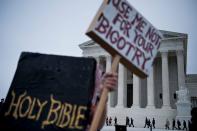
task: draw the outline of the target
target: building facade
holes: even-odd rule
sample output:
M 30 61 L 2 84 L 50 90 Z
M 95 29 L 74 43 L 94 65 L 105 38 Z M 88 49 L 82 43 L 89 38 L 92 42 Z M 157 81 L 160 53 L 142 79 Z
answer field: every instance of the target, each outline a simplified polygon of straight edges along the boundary
M 118 71 L 118 90 L 110 93 L 108 97 L 108 109 L 107 116 L 112 118 L 117 117 L 119 124 L 125 125 L 126 121 L 126 117 L 131 117 L 134 119 L 134 123 L 136 127 L 144 127 L 146 117 L 151 120 L 154 118 L 156 122 L 156 128 L 164 128 L 167 118 L 170 122 L 174 119 L 184 120 L 188 121 L 191 117 L 190 112 L 192 107 L 197 106 L 197 75 L 193 74 L 188 75 L 186 74 L 187 58 L 187 34 L 178 33 L 166 31 L 161 31 L 164 37 L 161 44 L 159 51 L 153 63 L 153 68 L 148 78 L 142 79 L 137 76 L 133 74 L 121 64 L 119 64 Z M 104 72 L 110 71 L 112 60 L 113 58 L 103 49 L 97 44 L 92 40 L 86 42 L 79 45 L 83 52 L 83 57 L 94 57 L 99 64 L 100 69 Z

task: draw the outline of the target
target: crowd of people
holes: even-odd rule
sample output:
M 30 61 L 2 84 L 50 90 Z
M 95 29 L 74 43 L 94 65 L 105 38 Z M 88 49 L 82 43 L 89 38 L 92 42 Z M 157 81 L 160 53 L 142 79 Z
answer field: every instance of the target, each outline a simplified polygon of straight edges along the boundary
M 145 119 L 145 123 L 144 128 L 155 128 L 155 118 L 152 118 L 152 121 L 146 117 Z
M 167 119 L 166 118 L 165 129 L 167 130 L 171 130 L 169 129 L 176 130 L 184 130 L 188 131 L 189 130 L 189 126 L 191 123 L 192 122 L 188 121 L 188 124 L 184 119 L 181 124 L 181 121 L 177 119 L 178 120 L 173 119 L 172 122 L 172 127 L 169 120 Z M 155 124 L 156 124 L 155 118 L 150 119 L 146 117 L 145 119 L 145 123 L 144 128 L 155 128 Z M 117 125 L 117 117 L 114 117 L 112 120 L 112 117 L 106 117 L 106 126 L 111 126 L 115 125 L 113 126 Z M 134 124 L 134 120 L 131 116 L 130 119 L 127 115 L 126 117 L 126 123 L 125 125 L 129 127 L 135 127 Z
M 133 124 L 134 121 L 132 117 L 129 119 L 128 115 L 126 118 L 126 126 L 132 127 L 130 126 L 134 127 L 134 122 Z
M 187 123 L 184 119 L 181 125 L 181 121 L 177 119 L 178 120 L 173 119 L 172 122 L 172 128 L 170 129 L 175 130 L 175 129 L 178 130 L 187 130 L 185 131 L 189 130 L 189 128 L 191 123 L 189 120 L 187 125 Z M 170 123 L 168 119 L 166 120 L 165 129 L 169 130 L 170 128 Z
M 115 125 L 113 126 L 117 125 L 117 120 L 118 122 L 116 115 L 113 120 L 114 121 L 114 125 L 112 121 L 112 117 L 106 117 L 106 126 L 110 126 Z M 130 126 L 135 127 L 134 125 L 134 121 L 132 117 L 130 119 L 127 115 L 126 120 L 126 126 L 132 127 Z
M 110 117 L 106 117 L 106 125 L 108 126 L 112 126 L 112 118 Z M 114 117 L 114 126 L 117 125 L 117 117 Z

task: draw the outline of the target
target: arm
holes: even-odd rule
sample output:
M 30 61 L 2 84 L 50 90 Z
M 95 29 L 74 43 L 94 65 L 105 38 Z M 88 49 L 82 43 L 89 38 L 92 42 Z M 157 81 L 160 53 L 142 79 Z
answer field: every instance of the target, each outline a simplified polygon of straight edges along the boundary
M 98 94 L 101 94 L 103 89 L 106 88 L 110 91 L 114 91 L 117 87 L 117 73 L 105 73 L 102 77 L 99 87 L 100 89 L 100 93 Z M 106 114 L 107 110 L 107 106 L 105 104 L 105 108 L 103 112 L 101 120 L 99 124 L 99 128 L 100 130 L 103 126 L 105 122 Z M 96 106 L 95 104 L 95 107 L 93 111 L 93 113 L 96 109 L 97 104 Z M 95 102 L 98 103 L 98 102 L 99 101 Z M 107 101 L 106 102 L 107 104 Z

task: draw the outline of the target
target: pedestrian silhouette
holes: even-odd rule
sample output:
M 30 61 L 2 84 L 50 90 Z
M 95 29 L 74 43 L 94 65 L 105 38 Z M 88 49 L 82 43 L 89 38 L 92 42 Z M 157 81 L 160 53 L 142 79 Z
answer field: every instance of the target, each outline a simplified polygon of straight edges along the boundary
M 112 124 L 112 118 L 110 116 L 109 121 L 109 126 L 113 125 Z
M 108 127 L 108 117 L 106 117 L 106 124 Z
M 186 131 L 187 131 L 187 125 L 185 120 L 183 120 L 183 130 L 186 129 Z
M 170 123 L 168 119 L 166 120 L 165 129 L 168 129 L 169 131 L 170 127 L 169 129 Z
M 130 121 L 131 121 L 130 126 L 133 126 L 134 127 L 133 121 L 134 121 L 131 116 Z
M 155 119 L 153 117 L 152 122 L 152 127 L 155 128 Z
M 126 126 L 129 126 L 129 117 L 126 117 Z
M 147 125 L 148 121 L 147 117 L 146 116 L 145 121 L 144 129 Z
M 151 122 L 149 118 L 147 121 L 147 127 L 149 128 L 151 126 Z
M 181 128 L 181 123 L 178 119 L 177 122 L 178 130 L 182 129 Z
M 114 125 L 117 125 L 117 119 L 115 115 L 114 121 Z
M 175 119 L 173 119 L 172 124 L 172 130 L 177 129 L 176 127 L 176 123 Z

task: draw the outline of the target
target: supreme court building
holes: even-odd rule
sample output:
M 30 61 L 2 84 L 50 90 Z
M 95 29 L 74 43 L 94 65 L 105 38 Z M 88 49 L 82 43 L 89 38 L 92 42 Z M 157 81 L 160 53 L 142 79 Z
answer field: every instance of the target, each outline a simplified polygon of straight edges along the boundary
M 134 125 L 137 127 L 143 127 L 145 122 L 146 117 L 150 119 L 155 118 L 156 122 L 156 128 L 164 128 L 167 118 L 170 122 L 174 119 L 184 120 L 188 121 L 191 117 L 190 112 L 192 108 L 197 106 L 197 74 L 186 74 L 187 60 L 187 34 L 178 33 L 166 31 L 161 31 L 164 37 L 160 46 L 159 51 L 153 63 L 153 67 L 151 72 L 148 78 L 142 79 L 133 74 L 128 70 L 121 64 L 119 64 L 118 71 L 118 90 L 110 93 L 108 97 L 108 109 L 107 116 L 112 118 L 112 119 L 116 116 L 118 120 L 118 124 L 122 124 L 125 125 L 126 120 L 126 116 L 134 118 Z M 83 52 L 83 57 L 94 57 L 97 61 L 99 63 L 100 67 L 103 72 L 110 71 L 112 61 L 112 57 L 103 49 L 97 44 L 91 40 L 86 42 L 79 45 Z

